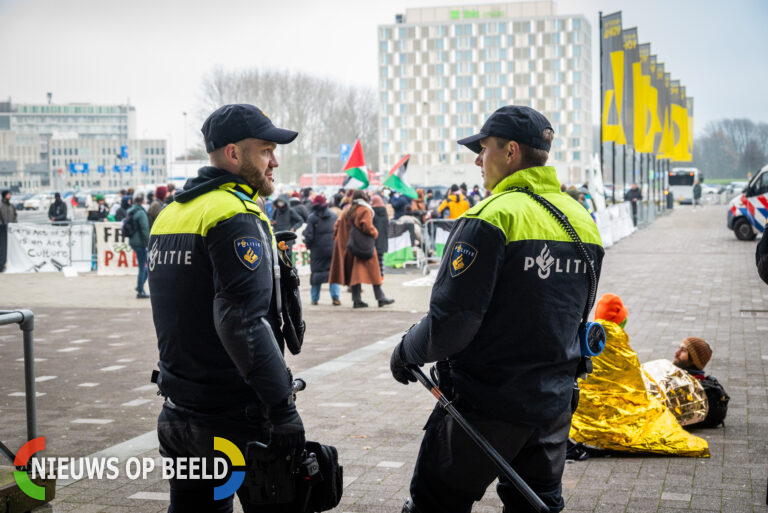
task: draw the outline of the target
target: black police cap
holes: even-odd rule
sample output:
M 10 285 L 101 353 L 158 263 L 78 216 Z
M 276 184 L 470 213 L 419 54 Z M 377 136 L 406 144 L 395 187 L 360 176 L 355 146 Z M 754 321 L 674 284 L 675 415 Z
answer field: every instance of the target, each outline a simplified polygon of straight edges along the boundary
M 254 138 L 285 145 L 291 142 L 297 137 L 298 132 L 275 127 L 269 118 L 257 107 L 247 104 L 231 104 L 222 106 L 211 114 L 204 123 L 201 130 L 205 140 L 206 149 L 209 154 L 219 148 L 249 138 Z
M 459 140 L 458 144 L 466 146 L 476 154 L 482 150 L 479 141 L 490 136 L 494 136 L 515 141 L 549 152 L 552 143 L 543 140 L 542 135 L 545 129 L 552 129 L 551 125 L 544 115 L 529 107 L 512 105 L 501 107 L 492 114 L 485 123 L 478 134 Z

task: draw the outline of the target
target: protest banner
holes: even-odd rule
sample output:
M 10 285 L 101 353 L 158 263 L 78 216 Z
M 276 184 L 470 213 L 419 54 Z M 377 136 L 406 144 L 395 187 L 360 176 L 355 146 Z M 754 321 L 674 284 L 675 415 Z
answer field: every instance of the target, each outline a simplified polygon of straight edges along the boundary
M 11 273 L 40 272 L 59 272 L 65 267 L 72 266 L 74 261 L 78 271 L 86 271 L 90 269 L 92 238 L 92 227 L 88 225 L 66 226 L 57 226 L 28 223 L 14 223 L 8 225 L 8 240 L 6 272 Z
M 94 223 L 96 233 L 97 251 L 97 275 L 138 275 L 138 264 L 135 254 L 129 244 L 128 239 L 122 232 L 122 223 L 116 222 Z

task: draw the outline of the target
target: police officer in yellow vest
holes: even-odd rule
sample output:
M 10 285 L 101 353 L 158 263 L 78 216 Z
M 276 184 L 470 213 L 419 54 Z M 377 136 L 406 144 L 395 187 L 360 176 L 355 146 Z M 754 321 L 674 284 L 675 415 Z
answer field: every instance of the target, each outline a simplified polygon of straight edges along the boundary
M 477 135 L 457 141 L 478 154 L 475 163 L 481 168 L 485 188 L 494 193 L 467 211 L 457 222 L 450 235 L 433 290 L 428 314 L 408 332 L 393 352 L 390 365 L 394 378 L 405 384 L 414 380 L 406 366 L 437 362 L 441 390 L 448 391 L 457 407 L 506 459 L 553 512 L 562 511 L 561 481 L 572 412 L 578 397 L 573 388 L 581 355 L 577 334 L 589 289 L 586 267 L 564 227 L 533 198 L 512 188 L 527 188 L 551 202 L 565 214 L 583 242 L 598 277 L 604 252 L 597 228 L 585 209 L 561 190 L 554 168 L 545 166 L 554 133 L 548 119 L 529 107 L 505 106 L 493 113 Z M 440 407 L 436 407 L 427 423 L 404 512 L 439 513 L 467 513 L 497 475 L 495 466 Z M 503 476 L 497 490 L 507 512 L 525 512 L 533 509 Z
M 214 436 L 226 439 L 245 454 L 247 441 L 260 441 L 285 454 L 297 454 L 304 449 L 304 427 L 293 400 L 290 375 L 284 360 L 273 274 L 273 250 L 275 243 L 268 219 L 255 203 L 259 194 L 267 196 L 273 192 L 274 171 L 278 164 L 275 154 L 277 144 L 288 144 L 296 138 L 297 132 L 277 128 L 262 111 L 251 105 L 226 105 L 213 112 L 201 127 L 212 166 L 202 167 L 158 217 L 151 230 L 148 264 L 152 306 L 159 347 L 159 389 L 166 399 L 157 423 L 161 454 L 168 458 L 205 457 L 212 474 Z M 171 511 L 232 512 L 233 496 L 213 502 L 213 482 L 171 479 Z M 247 506 L 242 487 L 238 491 L 246 512 L 274 511 L 265 507 Z

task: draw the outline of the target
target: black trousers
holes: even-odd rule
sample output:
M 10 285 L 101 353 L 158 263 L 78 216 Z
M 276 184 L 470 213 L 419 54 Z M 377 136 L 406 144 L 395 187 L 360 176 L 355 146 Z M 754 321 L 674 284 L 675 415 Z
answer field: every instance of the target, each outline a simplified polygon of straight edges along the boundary
M 411 497 L 418 513 L 469 513 L 473 503 L 480 500 L 488 487 L 498 475 L 498 471 L 492 462 L 466 434 L 453 418 L 437 405 L 425 427 L 425 432 L 410 486 Z M 469 415 L 465 415 L 472 426 L 483 434 L 487 439 L 549 507 L 551 512 L 560 512 L 564 507 L 561 482 L 565 461 L 566 444 L 571 422 L 571 411 L 567 410 L 549 425 L 536 427 L 516 424 Z M 503 503 L 505 513 L 514 513 L 535 511 L 509 481 L 501 477 L 496 490 Z
M 4 270 L 7 259 L 7 224 L 0 224 L 0 272 L 3 272 Z
M 268 442 L 270 428 L 264 413 L 258 408 L 245 409 L 241 414 L 223 416 L 202 414 L 165 402 L 158 419 L 158 433 L 160 454 L 166 458 L 189 457 L 204 457 L 208 463 L 208 473 L 213 474 L 212 462 L 214 457 L 227 457 L 213 450 L 213 437 L 222 437 L 236 445 L 245 457 L 247 442 L 252 441 Z M 200 512 L 223 513 L 233 513 L 233 496 L 216 501 L 213 500 L 213 487 L 222 485 L 226 478 L 218 481 L 206 480 L 170 479 L 170 496 L 171 504 L 167 513 L 196 513 Z M 247 505 L 246 486 L 241 486 L 237 493 L 245 513 L 276 513 L 284 511 L 281 506 L 261 505 Z

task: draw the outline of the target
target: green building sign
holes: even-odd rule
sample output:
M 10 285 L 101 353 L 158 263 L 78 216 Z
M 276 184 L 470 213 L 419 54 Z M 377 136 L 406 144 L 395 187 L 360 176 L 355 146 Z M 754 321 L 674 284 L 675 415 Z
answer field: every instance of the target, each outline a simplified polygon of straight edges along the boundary
M 492 11 L 482 12 L 482 13 L 478 10 L 472 9 L 468 9 L 460 10 L 456 9 L 450 11 L 450 19 L 454 20 L 461 19 L 497 18 L 504 17 L 504 11 Z

